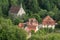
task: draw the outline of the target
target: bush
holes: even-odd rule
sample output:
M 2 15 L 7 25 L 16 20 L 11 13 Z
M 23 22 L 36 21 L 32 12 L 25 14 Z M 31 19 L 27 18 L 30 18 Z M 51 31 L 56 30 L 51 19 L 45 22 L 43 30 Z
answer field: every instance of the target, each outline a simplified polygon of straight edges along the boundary
M 60 40 L 60 34 L 58 33 L 49 33 L 51 34 L 44 35 L 40 36 L 42 35 L 32 35 L 30 39 L 29 37 L 29 40 Z
M 26 40 L 27 34 L 24 30 L 19 28 L 15 25 L 13 25 L 11 21 L 7 19 L 1 18 L 0 21 L 0 40 Z
M 51 28 L 43 28 L 39 30 L 35 33 L 41 35 L 46 35 L 46 34 L 54 32 L 55 31 Z
M 20 18 L 16 18 L 12 20 L 12 21 L 14 25 L 18 25 L 20 22 L 24 22 L 25 21 Z
M 60 40 L 60 35 L 59 37 L 60 33 L 57 33 L 53 32 L 52 28 L 48 29 L 49 28 L 45 28 L 43 29 L 38 30 L 35 34 L 34 32 L 29 39 L 30 40 Z
M 58 21 L 58 24 L 56 28 L 60 28 L 60 21 Z
M 32 35 L 34 36 L 30 36 L 32 37 L 27 40 L 40 40 L 40 37 L 37 35 Z

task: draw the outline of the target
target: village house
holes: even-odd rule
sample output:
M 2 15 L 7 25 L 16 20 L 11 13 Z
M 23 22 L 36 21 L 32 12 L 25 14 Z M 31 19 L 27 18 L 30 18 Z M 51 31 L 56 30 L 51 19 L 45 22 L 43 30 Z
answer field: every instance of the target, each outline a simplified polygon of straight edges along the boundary
M 55 21 L 49 16 L 47 16 L 43 19 L 42 23 L 42 27 L 45 28 L 50 28 L 54 29 L 55 27 Z
M 25 14 L 25 12 L 22 6 L 22 3 L 21 6 L 11 6 L 10 10 L 9 11 L 9 15 L 14 17 L 21 16 L 24 14 Z
M 28 22 L 25 23 L 19 23 L 19 25 L 18 26 L 23 29 L 24 28 L 27 32 L 31 32 L 31 30 L 33 30 L 36 32 L 38 30 L 38 21 L 35 18 L 30 18 L 28 21 Z M 26 25 L 26 26 L 25 25 Z M 25 26 L 25 27 L 24 26 Z
M 24 29 L 28 31 L 26 32 L 31 32 L 29 31 L 34 30 L 36 32 L 38 29 L 38 21 L 34 18 L 30 18 L 28 22 L 27 23 L 27 27 Z

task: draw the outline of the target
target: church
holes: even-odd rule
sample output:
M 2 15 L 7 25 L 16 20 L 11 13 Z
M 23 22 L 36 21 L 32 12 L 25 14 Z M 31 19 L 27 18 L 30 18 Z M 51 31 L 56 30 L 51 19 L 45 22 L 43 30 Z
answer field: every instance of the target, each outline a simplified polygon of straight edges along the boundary
M 9 15 L 15 17 L 21 16 L 25 14 L 26 13 L 22 6 L 22 3 L 21 6 L 11 6 L 11 7 L 9 11 Z

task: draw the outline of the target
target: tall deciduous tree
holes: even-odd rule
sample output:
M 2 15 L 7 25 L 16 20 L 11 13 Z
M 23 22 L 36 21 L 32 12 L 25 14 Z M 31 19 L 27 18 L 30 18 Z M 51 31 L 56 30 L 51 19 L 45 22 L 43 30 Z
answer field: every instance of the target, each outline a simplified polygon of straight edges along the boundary
M 49 0 L 38 0 L 39 6 L 43 9 L 47 9 L 45 10 L 51 11 L 53 9 L 54 5 L 53 1 Z
M 38 14 L 41 18 L 45 18 L 43 17 L 47 16 L 47 10 L 43 10 L 41 9 Z
M 2 10 L 4 15 L 8 15 L 9 5 L 8 0 L 0 0 L 2 1 L 2 5 L 0 6 L 2 6 Z
M 0 0 L 0 16 L 2 16 L 2 0 Z
M 39 10 L 39 5 L 37 0 L 24 0 L 25 6 L 27 10 L 34 12 L 38 12 Z

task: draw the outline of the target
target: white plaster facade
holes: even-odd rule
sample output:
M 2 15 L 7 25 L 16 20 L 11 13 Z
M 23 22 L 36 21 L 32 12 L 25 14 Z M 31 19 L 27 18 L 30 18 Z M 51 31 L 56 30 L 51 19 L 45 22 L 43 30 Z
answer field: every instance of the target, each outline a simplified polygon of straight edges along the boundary
M 43 28 L 50 28 L 55 29 L 55 25 L 42 25 Z
M 35 32 L 39 30 L 37 25 L 36 28 Z
M 25 14 L 25 12 L 22 6 L 21 7 L 19 11 L 18 10 L 17 16 L 23 16 L 21 15 Z

